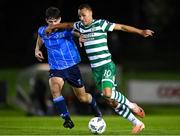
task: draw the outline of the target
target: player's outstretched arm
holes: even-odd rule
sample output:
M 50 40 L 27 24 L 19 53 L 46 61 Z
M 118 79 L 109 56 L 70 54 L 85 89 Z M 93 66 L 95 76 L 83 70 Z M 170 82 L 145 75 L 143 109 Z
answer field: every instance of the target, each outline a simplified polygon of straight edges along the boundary
M 147 29 L 145 29 L 145 30 L 130 26 L 121 24 L 116 24 L 114 28 L 114 30 L 120 30 L 131 33 L 135 33 L 140 35 L 144 37 L 153 36 L 154 32 L 154 31 Z
M 73 28 L 74 23 L 70 22 L 65 22 L 67 23 L 60 23 L 52 26 L 48 26 L 46 29 L 46 31 L 45 31 L 48 36 L 54 29 L 61 29 L 70 28 L 68 29 Z

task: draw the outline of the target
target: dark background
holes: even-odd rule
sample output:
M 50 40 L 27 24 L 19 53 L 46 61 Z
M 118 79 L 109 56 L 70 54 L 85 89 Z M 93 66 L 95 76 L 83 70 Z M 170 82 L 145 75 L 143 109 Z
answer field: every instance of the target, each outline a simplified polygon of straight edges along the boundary
M 117 31 L 109 33 L 109 48 L 112 53 L 114 61 L 127 69 L 125 70 L 153 70 L 180 71 L 180 65 L 179 61 L 180 55 L 180 49 L 179 45 L 180 37 L 179 31 L 180 29 L 179 25 L 180 11 L 180 6 L 177 0 L 123 0 L 125 1 L 117 0 L 106 1 L 104 0 L 66 0 L 32 1 L 15 1 L 1 0 L 0 5 L 0 28 L 1 32 L 0 57 L 0 67 L 3 68 L 20 68 L 29 66 L 38 62 L 34 57 L 34 51 L 37 34 L 37 30 L 40 26 L 45 24 L 44 15 L 45 9 L 52 5 L 60 8 L 62 15 L 62 22 L 71 21 L 78 21 L 77 10 L 79 5 L 83 3 L 89 3 L 93 8 L 94 14 L 94 18 L 103 18 L 116 23 L 120 23 L 133 26 L 144 29 L 146 28 L 151 29 L 155 32 L 154 36 L 149 38 L 144 38 L 138 35 Z M 88 62 L 83 49 L 79 49 L 82 56 L 82 63 L 88 63 Z

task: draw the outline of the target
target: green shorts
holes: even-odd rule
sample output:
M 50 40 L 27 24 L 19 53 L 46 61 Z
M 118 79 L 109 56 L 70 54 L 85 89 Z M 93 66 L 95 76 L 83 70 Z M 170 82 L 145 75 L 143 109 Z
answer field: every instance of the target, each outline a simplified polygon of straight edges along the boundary
M 99 92 L 102 93 L 102 90 L 107 87 L 110 88 L 114 89 L 115 87 L 115 80 L 116 68 L 114 63 L 112 62 L 109 63 L 104 65 L 97 68 L 93 68 L 92 70 L 94 81 L 95 79 L 96 86 Z

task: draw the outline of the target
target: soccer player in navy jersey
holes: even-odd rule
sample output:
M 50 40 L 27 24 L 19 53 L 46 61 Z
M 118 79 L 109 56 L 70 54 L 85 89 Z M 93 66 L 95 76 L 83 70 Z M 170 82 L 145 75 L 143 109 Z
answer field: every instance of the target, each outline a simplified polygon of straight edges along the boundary
M 41 26 L 38 30 L 38 35 L 35 50 L 35 57 L 41 62 L 44 58 L 41 48 L 44 44 L 46 48 L 48 56 L 48 63 L 50 68 L 49 75 L 49 84 L 54 103 L 58 113 L 65 121 L 63 125 L 66 128 L 70 128 L 70 129 L 74 127 L 74 124 L 71 119 L 63 96 L 62 95 L 61 91 L 65 81 L 67 81 L 72 87 L 75 94 L 81 103 L 82 102 L 90 104 L 95 114 L 95 116 L 102 116 L 102 114 L 99 109 L 95 100 L 90 93 L 86 93 L 85 89 L 79 69 L 77 65 L 81 60 L 78 50 L 74 41 L 73 40 L 73 35 L 79 36 L 78 35 L 78 34 L 69 29 L 54 30 L 48 37 L 45 32 L 45 31 L 48 26 L 51 26 L 60 23 L 61 19 L 60 12 L 58 8 L 54 7 L 49 7 L 46 11 L 45 16 L 46 14 L 46 21 L 48 25 L 45 26 Z

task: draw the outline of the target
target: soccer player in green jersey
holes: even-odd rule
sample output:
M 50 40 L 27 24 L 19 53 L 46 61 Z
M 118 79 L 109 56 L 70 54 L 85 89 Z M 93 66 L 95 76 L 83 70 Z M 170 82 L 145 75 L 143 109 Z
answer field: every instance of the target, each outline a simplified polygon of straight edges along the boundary
M 121 24 L 113 23 L 103 19 L 93 19 L 93 12 L 91 6 L 87 4 L 81 4 L 78 9 L 78 13 L 80 21 L 73 23 L 62 23 L 58 25 L 53 26 L 46 29 L 47 34 L 52 32 L 53 29 L 58 28 L 66 28 L 70 27 L 70 28 L 74 27 L 74 29 L 80 32 L 82 36 L 80 38 L 80 42 L 83 42 L 87 56 L 88 56 L 92 70 L 93 75 L 97 88 L 110 106 L 114 108 L 115 112 L 132 122 L 133 126 L 132 133 L 136 134 L 142 131 L 145 127 L 144 123 L 134 116 L 134 114 L 139 115 L 137 116 L 144 118 L 145 114 L 144 110 L 135 103 L 132 102 L 127 99 L 121 92 L 116 90 L 115 84 L 115 80 L 116 68 L 111 58 L 111 54 L 109 51 L 107 41 L 107 33 L 108 31 L 119 30 L 127 32 L 134 33 L 138 34 L 144 37 L 152 36 L 154 32 L 152 30 L 144 29 L 146 30 L 139 29 L 134 27 Z

